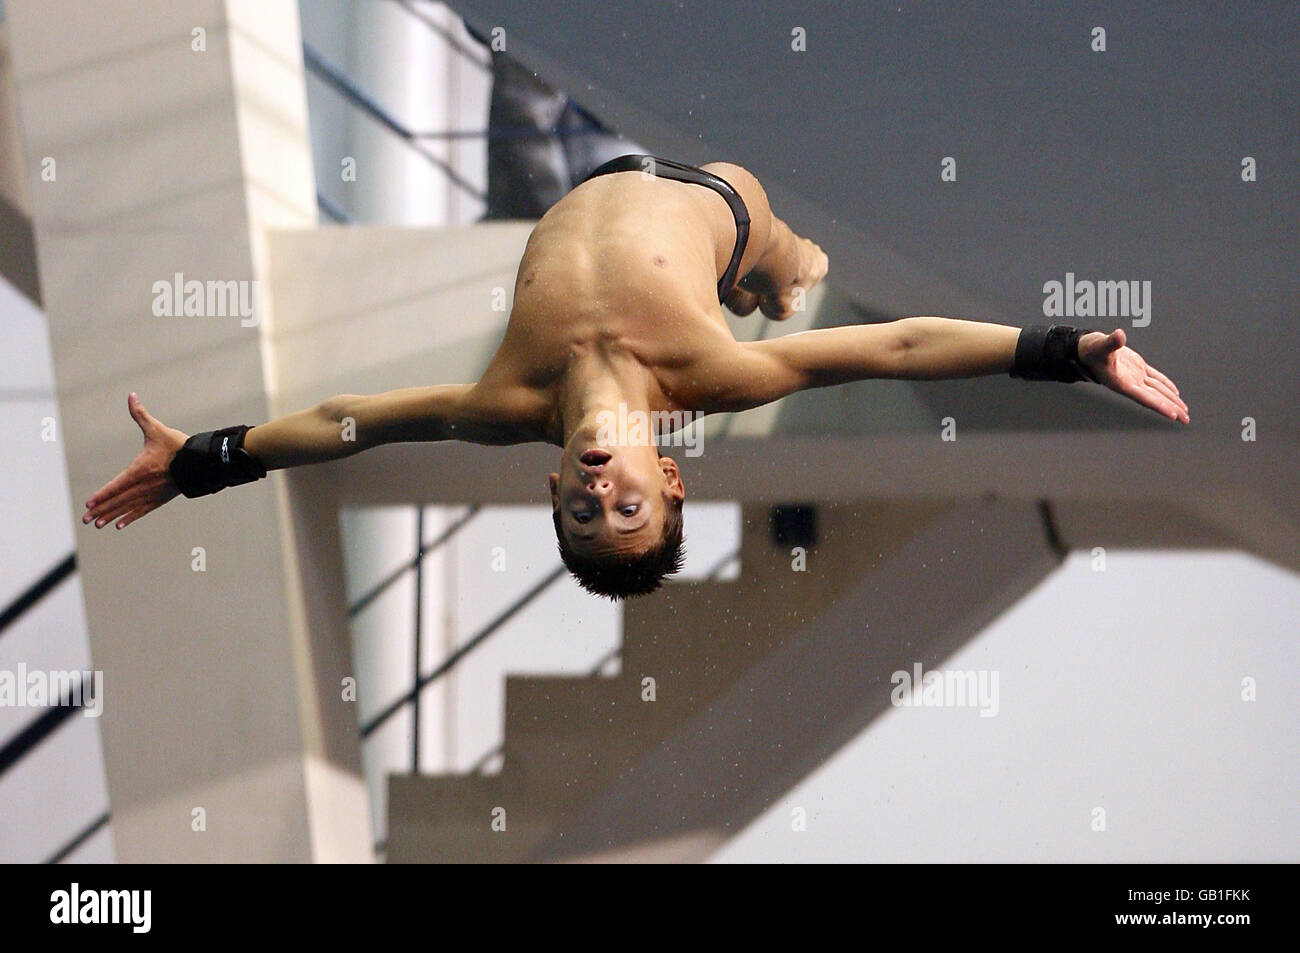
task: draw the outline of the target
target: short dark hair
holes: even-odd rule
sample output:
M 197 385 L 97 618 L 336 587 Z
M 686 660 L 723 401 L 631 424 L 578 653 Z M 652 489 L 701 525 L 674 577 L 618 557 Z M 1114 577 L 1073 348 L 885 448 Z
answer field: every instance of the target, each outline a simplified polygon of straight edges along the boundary
M 562 529 L 560 508 L 553 506 L 553 519 L 561 558 L 565 566 L 585 590 L 596 595 L 614 600 L 646 595 L 660 588 L 663 578 L 679 571 L 684 563 L 682 499 L 666 498 L 663 531 L 659 541 L 639 554 L 608 553 L 597 556 L 583 556 L 571 548 Z

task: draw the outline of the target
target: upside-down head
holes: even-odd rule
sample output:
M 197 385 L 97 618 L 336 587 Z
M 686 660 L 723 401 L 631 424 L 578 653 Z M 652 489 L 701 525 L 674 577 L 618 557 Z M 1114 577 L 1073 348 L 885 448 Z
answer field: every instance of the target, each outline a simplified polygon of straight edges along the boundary
M 558 472 L 550 474 L 553 517 L 561 557 L 566 567 L 588 592 L 614 600 L 648 594 L 659 588 L 664 578 L 680 570 L 684 559 L 682 507 L 685 494 L 677 464 L 652 445 L 608 448 L 570 445 L 565 447 Z

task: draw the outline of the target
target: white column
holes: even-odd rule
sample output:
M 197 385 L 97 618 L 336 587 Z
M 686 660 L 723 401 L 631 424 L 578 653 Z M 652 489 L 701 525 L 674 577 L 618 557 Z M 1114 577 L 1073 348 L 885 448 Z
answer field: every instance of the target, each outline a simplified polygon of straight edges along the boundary
M 49 320 L 74 510 L 137 452 L 140 434 L 126 413 L 126 394 L 135 389 L 158 418 L 187 432 L 262 421 L 281 412 L 267 293 L 255 317 L 159 315 L 157 281 L 267 282 L 266 226 L 312 226 L 316 218 L 295 4 L 287 0 L 177 4 L 155 0 L 116 5 L 74 0 L 10 0 L 6 7 L 44 301 Z M 104 670 L 105 706 L 102 727 L 117 853 L 121 861 L 296 861 L 368 858 L 369 836 L 352 713 L 339 694 L 337 675 L 348 668 L 339 622 L 336 513 L 317 509 L 311 492 L 277 475 L 197 502 L 179 499 L 122 532 L 76 527 L 94 668 Z

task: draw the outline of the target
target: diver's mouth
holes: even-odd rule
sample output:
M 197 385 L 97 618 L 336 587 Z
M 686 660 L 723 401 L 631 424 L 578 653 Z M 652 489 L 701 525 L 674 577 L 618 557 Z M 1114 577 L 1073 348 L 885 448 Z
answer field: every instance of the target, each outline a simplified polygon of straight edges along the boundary
M 580 455 L 579 460 L 584 466 L 593 467 L 602 466 L 607 463 L 612 459 L 612 455 L 607 451 L 595 449 L 591 449 Z

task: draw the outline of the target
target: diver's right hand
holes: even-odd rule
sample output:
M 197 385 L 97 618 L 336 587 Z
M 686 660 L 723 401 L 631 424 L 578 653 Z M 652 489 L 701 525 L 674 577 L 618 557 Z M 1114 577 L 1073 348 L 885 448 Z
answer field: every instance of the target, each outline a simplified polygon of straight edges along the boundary
M 787 271 L 784 278 L 776 279 L 756 269 L 741 280 L 724 301 L 729 309 L 739 316 L 746 316 L 758 308 L 769 320 L 784 321 L 807 308 L 807 295 L 828 273 L 828 256 L 814 241 L 790 233 L 795 253 L 786 257 L 786 261 L 796 263 L 793 272 Z
M 114 520 L 119 530 L 172 499 L 180 493 L 169 473 L 169 466 L 176 453 L 188 439 L 187 434 L 164 425 L 151 415 L 133 391 L 128 397 L 128 410 L 144 435 L 144 447 L 124 470 L 94 493 L 86 502 L 83 524 L 93 521 L 97 529 Z
M 819 283 L 826 277 L 829 267 L 829 261 L 828 256 L 820 246 L 809 239 L 799 237 L 800 276 L 795 282 L 807 291 Z

